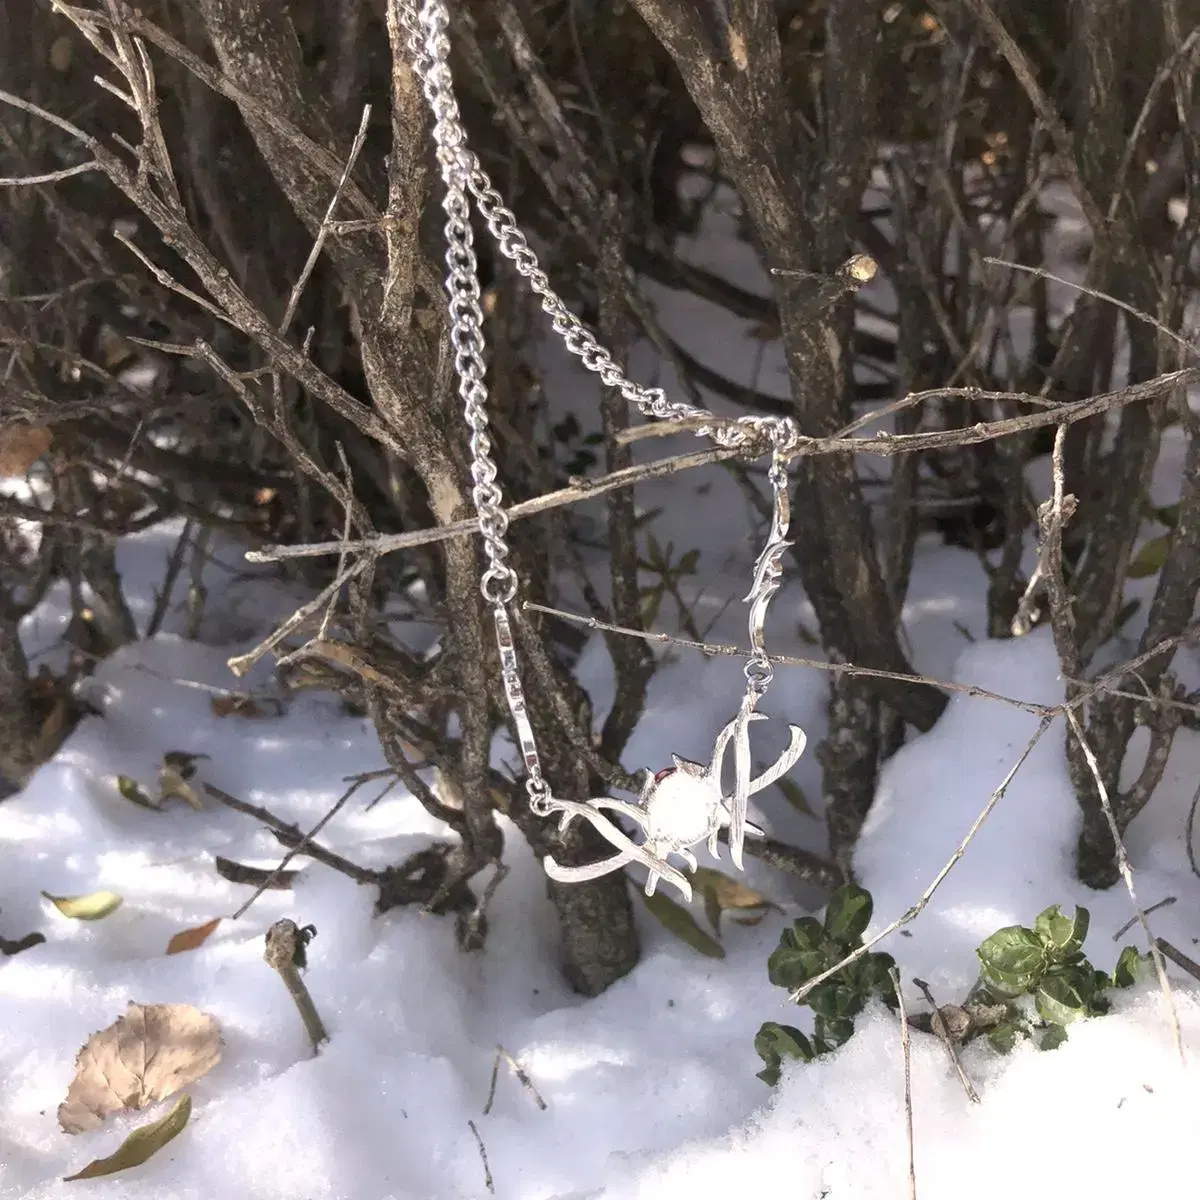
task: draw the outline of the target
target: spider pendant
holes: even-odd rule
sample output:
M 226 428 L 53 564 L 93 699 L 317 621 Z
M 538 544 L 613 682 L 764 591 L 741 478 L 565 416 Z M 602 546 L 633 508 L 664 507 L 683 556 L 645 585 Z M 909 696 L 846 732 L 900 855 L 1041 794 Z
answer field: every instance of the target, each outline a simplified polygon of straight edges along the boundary
M 788 749 L 760 777 L 749 776 L 748 722 L 766 719 L 762 714 L 743 712 L 722 730 L 716 741 L 712 759 L 706 766 L 672 754 L 673 766 L 646 778 L 637 804 L 599 796 L 584 802 L 550 799 L 550 811 L 560 813 L 560 830 L 577 816 L 586 820 L 619 851 L 615 856 L 582 866 L 562 866 L 548 855 L 543 862 L 547 874 L 557 882 L 572 883 L 590 881 L 637 861 L 649 870 L 644 894 L 653 896 L 660 878 L 674 886 L 688 902 L 693 894 L 687 877 L 668 862 L 670 855 L 680 857 L 692 872 L 698 865 L 691 848 L 705 842 L 714 857 L 719 857 L 718 840 L 721 828 L 730 827 L 731 854 L 737 867 L 741 866 L 741 834 L 746 831 L 765 837 L 764 832 L 744 819 L 747 798 L 774 782 L 790 769 L 803 751 L 807 739 L 798 726 L 789 726 L 791 736 Z M 731 741 L 736 741 L 734 792 L 727 798 L 722 790 L 721 777 L 725 755 Z M 644 836 L 638 845 L 605 815 L 606 811 L 625 816 L 637 824 Z

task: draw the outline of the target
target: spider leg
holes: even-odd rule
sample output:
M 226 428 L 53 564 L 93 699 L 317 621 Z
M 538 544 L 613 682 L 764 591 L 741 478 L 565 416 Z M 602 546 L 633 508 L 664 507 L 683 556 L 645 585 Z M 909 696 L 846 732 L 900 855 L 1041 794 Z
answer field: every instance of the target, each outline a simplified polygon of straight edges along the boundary
M 594 802 L 589 804 L 563 800 L 554 800 L 551 805 L 563 812 L 563 822 L 575 816 L 588 820 L 598 832 L 618 850 L 618 854 L 593 864 L 578 866 L 562 866 L 549 854 L 542 862 L 548 876 L 560 882 L 580 882 L 601 877 L 634 861 L 646 866 L 650 874 L 645 894 L 652 895 L 660 877 L 675 886 L 688 902 L 692 897 L 691 887 L 685 876 L 646 846 L 639 846 L 606 818 Z M 608 804 L 624 803 L 600 798 Z
M 753 794 L 772 784 L 788 772 L 803 753 L 807 742 L 806 734 L 799 726 L 789 725 L 789 746 L 773 765 L 749 783 L 749 793 Z
M 645 828 L 646 822 L 646 810 L 641 806 L 630 802 L 613 799 L 609 797 L 594 798 L 590 803 L 596 808 L 610 810 L 628 817 L 636 822 L 640 828 Z

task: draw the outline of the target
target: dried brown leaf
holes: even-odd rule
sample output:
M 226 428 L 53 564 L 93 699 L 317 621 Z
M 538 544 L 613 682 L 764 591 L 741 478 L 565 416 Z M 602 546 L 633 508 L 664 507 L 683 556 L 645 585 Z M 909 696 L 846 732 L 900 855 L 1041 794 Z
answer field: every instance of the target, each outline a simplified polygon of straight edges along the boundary
M 48 428 L 23 424 L 12 424 L 0 427 L 0 475 L 23 476 L 52 445 L 52 434 Z
M 130 1004 L 126 1013 L 105 1030 L 94 1033 L 76 1057 L 76 1075 L 57 1114 L 62 1130 L 72 1134 L 95 1129 L 111 1114 L 132 1109 L 139 1110 L 170 1096 L 211 1070 L 220 1060 L 221 1037 L 215 1020 L 189 1004 Z
M 195 949 L 202 945 L 221 923 L 222 918 L 217 917 L 199 926 L 182 931 L 171 937 L 167 947 L 166 954 L 171 955 Z

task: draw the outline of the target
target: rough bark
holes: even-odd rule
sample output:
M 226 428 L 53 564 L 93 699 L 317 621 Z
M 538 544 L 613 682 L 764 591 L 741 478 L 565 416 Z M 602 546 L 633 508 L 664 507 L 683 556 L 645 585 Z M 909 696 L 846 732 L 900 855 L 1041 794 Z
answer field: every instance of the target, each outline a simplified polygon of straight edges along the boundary
M 364 374 L 376 409 L 387 423 L 400 456 L 421 479 L 434 520 L 445 525 L 472 516 L 468 473 L 455 447 L 462 443 L 461 420 L 447 390 L 430 382 L 439 378 L 440 320 L 429 320 L 429 305 L 440 303 L 417 241 L 422 183 L 417 165 L 425 161 L 425 120 L 393 9 L 389 15 L 395 53 L 392 76 L 392 142 L 389 176 L 390 235 L 386 258 L 364 238 L 348 250 L 341 240 L 328 242 L 336 268 L 353 300 Z M 454 690 L 462 731 L 452 769 L 462 799 L 460 878 L 465 880 L 499 858 L 500 842 L 487 775 L 499 667 L 489 621 L 479 594 L 481 567 L 477 544 L 456 540 L 443 543 L 444 601 L 453 631 Z M 317 98 L 320 90 L 302 72 L 287 12 L 262 0 L 203 0 L 203 14 L 224 73 L 332 152 L 336 150 L 331 121 Z M 629 970 L 637 959 L 637 942 L 624 878 L 617 876 L 579 887 L 551 889 L 562 932 L 565 973 L 575 988 L 595 995 Z M 305 225 L 315 234 L 330 199 L 330 182 L 307 169 L 287 141 L 244 109 L 248 125 L 273 176 Z M 540 856 L 552 846 L 563 861 L 585 861 L 602 855 L 604 842 L 589 828 L 572 827 L 562 838 L 550 837 L 543 819 L 530 819 L 519 785 L 511 812 Z M 531 715 L 547 746 L 568 741 L 551 693 L 565 685 L 552 675 L 547 687 L 529 687 Z M 566 763 L 547 762 L 548 773 L 566 796 L 565 780 L 571 778 L 581 799 L 590 781 Z
M 775 5 L 767 0 L 740 0 L 730 5 L 728 25 L 715 37 L 699 7 L 681 0 L 635 0 L 635 7 L 673 59 L 716 144 L 724 165 L 736 185 L 769 266 L 795 273 L 773 276 L 794 407 L 803 433 L 829 434 L 845 423 L 848 403 L 849 326 L 846 308 L 831 312 L 815 304 L 817 276 L 835 270 L 849 253 L 849 228 L 863 189 L 872 143 L 866 120 L 883 5 L 829 4 L 824 79 L 828 117 L 821 146 L 796 129 L 783 85 Z M 799 475 L 797 508 L 805 515 L 794 532 L 799 572 L 819 618 L 825 644 L 854 663 L 895 671 L 909 670 L 898 640 L 897 625 L 852 461 L 830 458 L 806 463 Z M 879 683 L 876 692 L 918 728 L 929 729 L 944 707 L 945 698 L 931 689 Z

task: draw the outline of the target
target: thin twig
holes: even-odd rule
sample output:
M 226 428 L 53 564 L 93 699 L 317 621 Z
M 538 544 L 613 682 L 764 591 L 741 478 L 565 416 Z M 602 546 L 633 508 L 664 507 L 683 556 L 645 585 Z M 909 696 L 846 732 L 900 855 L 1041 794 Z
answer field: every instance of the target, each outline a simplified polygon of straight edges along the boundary
M 304 851 L 305 855 L 348 876 L 356 882 L 364 884 L 379 883 L 380 873 L 359 866 L 313 842 L 304 838 L 297 826 L 285 822 L 266 809 L 239 799 L 212 784 L 205 782 L 202 787 L 211 796 L 227 806 L 254 818 L 272 830 L 283 844 L 290 846 L 305 840 Z
M 183 563 L 195 526 L 193 520 L 187 519 L 169 558 L 161 589 L 158 595 L 144 635 L 147 640 L 153 638 L 158 633 L 169 610 L 170 602 L 176 582 L 182 569 Z
M 354 781 L 310 831 L 304 834 L 297 844 L 290 848 L 278 865 L 258 887 L 255 891 L 232 916 L 232 920 L 238 920 L 263 893 L 271 887 L 275 877 L 283 873 L 297 854 L 307 851 L 311 845 L 311 839 L 317 836 L 325 826 L 367 780 L 361 778 Z
M 119 228 L 113 230 L 113 237 L 133 253 L 154 276 L 161 285 L 187 299 L 224 324 L 236 329 L 238 328 L 229 315 L 203 296 L 175 280 L 171 275 L 156 264 Z
M 920 915 L 928 905 L 935 893 L 961 859 L 991 813 L 1005 794 L 1012 781 L 1053 722 L 1053 717 L 1048 715 L 1043 717 L 1032 737 L 998 787 L 994 790 L 954 852 L 916 902 L 900 916 L 848 954 L 839 962 L 811 979 L 789 994 L 788 1003 L 799 1003 L 818 986 L 868 954 L 874 947 Z
M 541 1111 L 547 1111 L 548 1105 L 536 1088 L 527 1072 L 503 1046 L 497 1046 L 490 1081 L 487 1097 L 482 1115 L 489 1115 L 493 1106 L 501 1061 L 505 1062 L 521 1084 L 531 1095 Z
M 348 543 L 353 526 L 353 506 L 351 502 L 353 495 L 353 474 L 341 440 L 336 443 L 336 448 L 345 478 L 345 485 L 347 502 L 345 506 L 345 517 L 343 531 L 343 541 Z M 325 611 L 317 636 L 318 643 L 327 641 L 328 628 L 336 608 L 336 592 Z M 336 575 L 340 575 L 345 570 L 348 554 L 344 553 L 339 557 Z
M 315 1055 L 329 1037 L 300 973 L 300 968 L 305 960 L 305 947 L 309 936 L 293 920 L 285 918 L 273 923 L 266 935 L 265 962 L 279 974 L 295 1004 L 310 1040 Z
M 773 664 L 808 668 L 836 675 L 862 676 L 923 685 L 978 698 L 995 700 L 1021 709 L 1039 717 L 1053 713 L 1054 707 L 1003 695 L 974 685 L 965 685 L 921 675 L 859 667 L 850 664 L 786 655 L 767 655 Z M 530 602 L 523 602 L 522 609 L 538 612 L 583 625 L 594 630 L 644 639 L 652 643 L 696 650 L 710 656 L 743 657 L 747 654 L 746 648 L 728 644 L 697 641 L 662 632 L 638 630 L 617 625 L 589 616 Z
M 350 565 L 338 573 L 335 577 L 315 598 L 299 608 L 252 651 L 229 659 L 227 664 L 232 673 L 240 677 L 245 676 L 263 657 L 277 646 L 297 628 L 316 613 L 347 583 L 366 570 L 371 563 L 371 557 L 367 556 Z
M 1168 896 L 1143 910 L 1147 916 L 1156 911 L 1177 903 L 1177 896 Z M 1114 942 L 1119 940 L 1139 919 L 1134 915 L 1121 926 L 1111 937 Z
M 1154 944 L 1161 954 L 1170 960 L 1200 982 L 1200 965 L 1163 938 L 1156 938 Z
M 1131 865 L 1102 774 L 1078 717 L 1073 709 L 1067 709 L 1066 716 L 1093 777 L 1101 805 L 1114 842 L 1117 866 L 1148 944 L 1168 1012 L 1177 1051 L 1182 1063 L 1187 1063 L 1180 1022 L 1162 953 L 1151 929 L 1145 912 L 1138 903 Z
M 1193 355 L 1200 353 L 1200 347 L 1195 342 L 1184 337 L 1156 318 L 1132 305 L 1104 291 L 1066 279 L 1044 268 L 1014 262 L 992 257 L 984 257 L 983 262 L 1043 278 L 1113 305 L 1140 321 L 1153 327 Z
M 974 445 L 1049 426 L 1073 423 L 1158 397 L 1162 393 L 1200 381 L 1200 366 L 1164 374 L 1152 380 L 1018 417 L 978 423 L 964 428 L 907 434 L 879 434 L 870 438 L 830 438 L 800 437 L 786 455 L 789 460 L 837 454 L 872 454 L 887 458 L 901 454 Z M 607 492 L 703 466 L 738 459 L 757 452 L 756 448 L 714 448 L 618 470 L 594 479 L 574 481 L 571 486 L 519 503 L 505 510 L 509 521 L 580 503 Z M 386 554 L 480 532 L 478 519 L 469 519 L 399 534 L 381 535 L 349 542 L 339 540 L 290 546 L 271 545 L 246 553 L 248 562 L 270 562 L 293 558 L 340 555 L 347 550 Z M 1022 393 L 995 393 L 1015 400 L 1038 401 Z M 707 424 L 715 429 L 724 423 L 710 420 Z
M 610 491 L 698 467 L 730 460 L 741 456 L 743 451 L 735 449 L 713 449 L 656 461 L 616 471 L 593 480 L 578 480 L 571 485 L 517 504 L 505 510 L 508 520 L 521 519 L 594 498 Z M 249 562 L 273 562 L 292 558 L 329 556 L 351 551 L 368 550 L 385 554 L 464 536 L 473 536 L 479 532 L 478 518 L 472 518 L 400 534 L 389 534 L 348 542 L 340 540 L 291 546 L 270 545 L 246 553 Z
M 1194 829 L 1197 807 L 1200 802 L 1200 785 L 1198 785 L 1190 804 L 1185 829 L 1185 845 L 1189 863 L 1194 875 L 1200 878 L 1200 865 L 1198 865 L 1194 844 Z
M 912 1097 L 910 1033 L 901 980 L 897 968 L 892 966 L 889 972 L 896 994 L 899 1011 L 904 1077 L 904 1098 L 908 1160 L 909 1200 L 917 1200 L 917 1187 L 916 1183 L 914 1123 Z
M 491 1172 L 484 1142 L 473 1120 L 469 1119 L 467 1123 L 475 1138 L 478 1148 L 485 1175 L 485 1185 L 489 1194 L 495 1195 L 494 1179 Z
M 934 1033 L 944 1045 L 969 1101 L 976 1104 L 980 1103 L 980 1098 L 970 1078 L 966 1075 L 953 1040 L 927 982 L 915 977 L 912 982 L 920 989 L 931 1009 L 931 1027 Z
M 280 335 L 285 334 L 294 319 L 304 288 L 314 269 L 329 234 L 333 217 L 367 137 L 372 106 L 366 103 L 363 110 L 361 121 L 347 160 L 306 261 L 291 291 L 285 311 L 278 328 Z
M 56 182 L 84 173 L 103 169 L 98 162 L 87 162 L 75 166 L 44 174 L 20 177 L 0 177 L 0 188 L 10 188 L 48 184 Z

